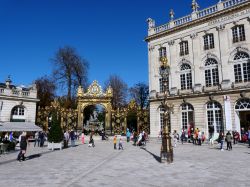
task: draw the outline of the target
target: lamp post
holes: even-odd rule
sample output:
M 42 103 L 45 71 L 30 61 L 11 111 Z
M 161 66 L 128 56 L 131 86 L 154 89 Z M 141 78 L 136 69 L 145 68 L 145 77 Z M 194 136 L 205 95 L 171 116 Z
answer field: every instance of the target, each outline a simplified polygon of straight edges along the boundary
M 173 107 L 173 105 L 168 103 L 167 100 L 167 79 L 170 71 L 170 67 L 169 67 L 167 58 L 166 57 L 162 57 L 160 58 L 161 64 L 159 70 L 159 74 L 161 75 L 163 83 L 164 97 L 163 101 L 161 102 L 161 106 L 164 110 L 163 125 L 162 137 L 161 154 L 160 152 L 161 161 L 162 163 L 166 162 L 168 163 L 172 163 L 173 161 L 173 148 L 171 144 L 170 127 L 170 112 L 172 111 Z

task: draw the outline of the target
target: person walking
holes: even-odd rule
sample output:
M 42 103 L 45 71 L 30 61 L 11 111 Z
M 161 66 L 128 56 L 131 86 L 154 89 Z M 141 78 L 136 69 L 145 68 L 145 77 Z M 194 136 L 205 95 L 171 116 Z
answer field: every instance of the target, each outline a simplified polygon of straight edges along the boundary
M 183 145 L 183 143 L 185 139 L 185 130 L 183 129 L 181 133 L 181 142 Z
M 175 129 L 173 133 L 174 147 L 178 146 L 177 145 L 177 143 L 178 135 L 176 130 Z
M 220 132 L 218 140 L 218 143 L 220 143 L 220 150 L 223 151 L 224 151 L 223 147 L 224 139 L 224 133 L 222 132 Z
M 232 140 L 233 138 L 230 132 L 228 131 L 226 135 L 226 138 L 225 139 L 227 143 L 227 150 L 230 150 L 228 151 L 232 150 Z
M 19 139 L 20 143 L 20 151 L 17 158 L 18 161 L 25 161 L 25 155 L 27 148 L 28 140 L 27 142 L 26 132 L 24 132 L 20 135 Z
M 119 150 L 122 149 L 123 151 L 122 138 L 120 138 L 119 141 Z
M 10 132 L 9 139 L 10 142 L 14 141 L 13 140 L 13 132 Z
M 84 143 L 84 137 L 85 139 L 84 135 L 84 131 L 82 131 L 81 137 L 81 141 L 83 145 Z
M 113 141 L 114 145 L 114 149 L 118 149 L 116 147 L 117 140 L 117 136 L 115 134 Z
M 91 133 L 90 136 L 90 138 L 88 147 L 95 147 L 93 136 L 93 133 Z
M 74 130 L 71 130 L 70 134 L 71 146 L 72 147 L 76 146 L 75 145 L 75 138 L 76 138 Z
M 45 136 L 43 131 L 39 133 L 40 145 L 40 147 L 43 147 L 45 139 Z
M 198 145 L 200 145 L 201 146 L 202 134 L 200 130 L 198 130 Z
M 234 144 L 237 144 L 240 138 L 240 135 L 238 131 L 237 133 L 236 129 L 233 133 Z
M 37 143 L 38 147 L 40 146 L 39 136 L 39 133 L 38 130 L 35 134 L 35 138 L 34 147 L 35 147 Z
M 67 148 L 68 147 L 69 135 L 68 131 L 65 131 L 64 134 L 64 148 Z
M 127 143 L 128 141 L 129 143 L 131 134 L 128 127 L 127 130 L 126 135 L 127 139 Z

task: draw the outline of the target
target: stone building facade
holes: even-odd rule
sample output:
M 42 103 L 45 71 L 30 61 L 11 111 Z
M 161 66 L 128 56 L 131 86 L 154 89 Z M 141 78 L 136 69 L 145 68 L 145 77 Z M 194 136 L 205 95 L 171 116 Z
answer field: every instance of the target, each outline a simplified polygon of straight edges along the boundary
M 0 122 L 31 122 L 35 123 L 36 113 L 36 104 L 39 100 L 37 98 L 37 92 L 35 84 L 29 87 L 17 86 L 12 85 L 11 82 L 10 78 L 8 78 L 5 83 L 0 83 Z
M 159 73 L 159 69 L 163 60 L 170 65 L 170 71 L 166 80 L 167 98 L 169 102 L 174 104 L 173 112 L 170 116 L 171 127 L 171 131 L 175 130 L 180 131 L 191 127 L 198 128 L 207 135 L 212 132 L 217 131 L 237 130 L 239 132 L 242 128 L 246 129 L 250 124 L 250 0 L 229 0 L 219 1 L 217 4 L 202 10 L 198 10 L 199 7 L 197 2 L 192 0 L 192 13 L 179 19 L 174 19 L 174 13 L 172 9 L 170 12 L 170 21 L 166 24 L 159 26 L 155 26 L 155 21 L 149 17 L 148 21 L 148 35 L 145 39 L 148 45 L 149 84 L 150 96 L 150 133 L 152 137 L 157 137 L 162 128 L 163 122 L 163 113 L 160 106 L 164 96 L 164 87 L 162 78 Z

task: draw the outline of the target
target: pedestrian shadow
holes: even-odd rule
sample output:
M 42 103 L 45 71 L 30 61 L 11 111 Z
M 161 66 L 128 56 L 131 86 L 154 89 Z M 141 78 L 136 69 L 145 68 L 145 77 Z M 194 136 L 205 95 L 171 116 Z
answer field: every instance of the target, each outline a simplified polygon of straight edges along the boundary
M 34 154 L 32 155 L 28 155 L 30 156 L 26 157 L 26 160 L 29 160 L 40 157 L 42 155 L 40 154 Z
M 157 162 L 161 163 L 161 158 L 153 153 L 147 150 L 146 148 L 142 147 L 140 148 L 147 152 L 154 157 L 154 158 Z

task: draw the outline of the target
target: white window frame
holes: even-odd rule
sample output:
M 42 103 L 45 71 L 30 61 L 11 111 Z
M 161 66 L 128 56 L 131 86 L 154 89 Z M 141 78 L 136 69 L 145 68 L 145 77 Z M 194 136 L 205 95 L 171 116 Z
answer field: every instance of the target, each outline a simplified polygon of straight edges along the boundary
M 159 48 L 159 57 L 161 58 L 162 57 L 166 57 L 167 56 L 166 47 L 163 47 Z
M 180 56 L 184 56 L 189 54 L 189 52 L 188 41 L 183 41 L 179 43 L 180 45 Z
M 206 60 L 205 67 L 205 86 L 207 87 L 218 86 L 219 84 L 219 78 L 218 63 L 215 59 L 211 58 L 209 58 Z M 210 82 L 207 81 L 209 78 Z M 207 72 L 209 73 L 206 73 Z
M 207 34 L 203 37 L 204 39 L 204 50 L 214 49 L 213 48 L 215 47 L 214 42 L 214 36 L 211 32 L 211 34 Z
M 192 73 L 191 66 L 188 64 L 185 63 L 181 65 L 181 71 L 180 78 L 181 86 L 181 90 L 187 90 L 192 89 Z M 190 78 L 190 83 L 189 81 Z
M 20 119 L 25 120 L 25 116 L 26 110 L 25 112 L 25 107 L 21 106 L 16 106 L 12 108 L 11 113 L 11 118 L 14 119 Z M 18 110 L 15 110 L 16 109 Z
M 232 26 L 232 31 L 233 43 L 242 42 L 240 41 L 245 41 L 246 39 L 245 30 L 244 25 L 237 25 L 233 27 Z
M 182 121 L 182 124 L 181 128 L 185 130 L 189 129 L 188 128 L 189 121 L 190 122 L 191 122 L 189 118 L 189 113 L 192 113 L 192 117 L 194 121 L 194 110 L 192 105 L 188 103 L 185 103 L 181 105 L 181 113 L 182 119 L 181 117 Z M 185 107 L 184 109 L 182 108 Z M 184 119 L 185 118 L 187 119 Z
M 247 68 L 245 72 L 244 69 L 245 66 L 250 68 L 250 58 L 248 54 L 244 52 L 239 52 L 235 55 L 234 60 L 234 64 L 233 68 L 234 70 L 234 75 L 235 83 L 250 82 L 250 73 L 248 73 Z M 240 69 L 237 68 L 241 67 L 240 68 Z
M 224 131 L 223 121 L 222 110 L 222 105 L 221 107 L 220 103 L 214 101 L 210 101 L 212 102 L 207 103 L 206 108 L 207 112 L 206 110 L 207 116 L 207 126 L 209 130 L 209 126 L 211 126 L 213 127 L 215 122 L 216 124 L 217 133 L 221 132 L 219 131 Z M 210 119 L 209 114 L 211 111 L 212 113 L 212 121 L 210 122 Z M 208 108 L 209 103 L 210 104 L 212 104 L 212 108 Z M 219 114 L 219 121 L 218 118 L 218 112 Z M 213 122 L 212 123 L 211 125 L 209 125 L 209 123 Z M 220 107 L 217 107 L 218 106 Z

